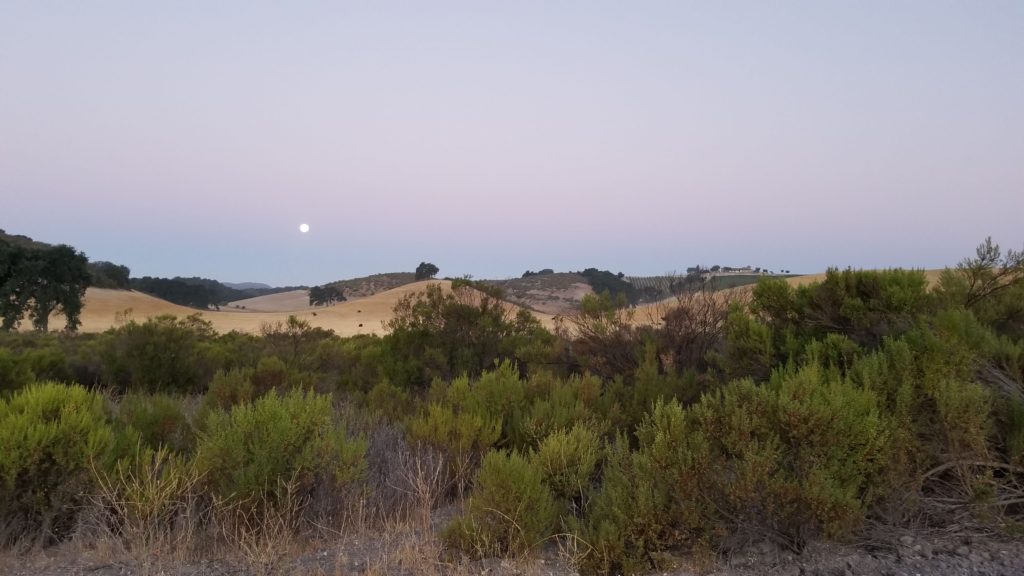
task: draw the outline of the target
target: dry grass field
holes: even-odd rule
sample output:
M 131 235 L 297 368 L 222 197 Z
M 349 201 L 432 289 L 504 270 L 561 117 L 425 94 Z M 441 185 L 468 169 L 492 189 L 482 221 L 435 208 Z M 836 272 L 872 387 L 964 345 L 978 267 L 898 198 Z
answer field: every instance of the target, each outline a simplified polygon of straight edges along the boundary
M 219 311 L 202 311 L 174 304 L 139 292 L 91 288 L 86 293 L 80 331 L 85 332 L 102 332 L 128 319 L 143 321 L 147 318 L 168 314 L 180 317 L 200 313 L 219 332 L 237 331 L 255 333 L 266 323 L 284 322 L 290 314 L 307 321 L 313 326 L 332 330 L 340 336 L 350 336 L 360 334 L 383 334 L 383 323 L 392 317 L 392 309 L 401 298 L 411 293 L 422 291 L 430 284 L 439 284 L 447 290 L 451 282 L 430 280 L 412 283 L 363 298 L 338 303 L 328 307 L 310 308 L 304 291 L 288 292 L 250 299 L 242 302 L 259 302 L 244 309 L 224 307 Z M 546 327 L 553 327 L 553 315 L 533 312 Z M 56 315 L 51 318 L 50 327 L 59 331 L 64 325 L 63 317 Z
M 313 310 L 317 308 L 309 305 L 309 290 L 294 290 L 250 298 L 227 303 L 226 308 L 233 310 L 244 310 L 252 312 L 293 312 L 305 310 Z

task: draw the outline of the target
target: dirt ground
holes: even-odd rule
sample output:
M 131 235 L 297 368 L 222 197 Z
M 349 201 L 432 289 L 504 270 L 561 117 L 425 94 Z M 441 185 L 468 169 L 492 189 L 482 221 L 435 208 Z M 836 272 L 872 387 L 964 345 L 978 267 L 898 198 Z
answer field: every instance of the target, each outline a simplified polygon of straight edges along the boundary
M 110 551 L 89 551 L 72 544 L 23 555 L 0 555 L 0 574 L 7 576 L 103 576 L 294 575 L 307 574 L 327 576 L 354 574 L 439 575 L 486 574 L 496 576 L 567 576 L 576 574 L 565 547 L 550 543 L 524 558 L 510 560 L 500 559 L 470 560 L 445 551 L 430 529 L 403 528 L 370 532 L 334 541 L 313 542 L 304 552 L 268 550 L 250 556 L 191 561 L 170 560 L 154 556 L 132 560 L 109 555 Z M 726 556 L 699 563 L 685 556 L 667 558 L 668 566 L 648 574 L 679 576 L 744 576 L 767 575 L 794 576 L 843 576 L 866 575 L 903 576 L 1018 576 L 1024 573 L 1024 540 L 1003 540 L 995 538 L 951 538 L 905 533 L 893 541 L 868 545 L 812 544 L 800 555 L 766 543 L 755 543 Z

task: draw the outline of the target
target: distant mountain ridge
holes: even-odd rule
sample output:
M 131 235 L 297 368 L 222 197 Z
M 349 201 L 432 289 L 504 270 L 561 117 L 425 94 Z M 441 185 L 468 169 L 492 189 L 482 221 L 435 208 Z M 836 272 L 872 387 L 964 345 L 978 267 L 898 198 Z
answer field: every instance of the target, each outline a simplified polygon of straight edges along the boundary
M 272 289 L 273 287 L 265 283 L 251 282 L 232 283 L 230 282 L 221 282 L 223 285 L 236 290 L 261 290 Z

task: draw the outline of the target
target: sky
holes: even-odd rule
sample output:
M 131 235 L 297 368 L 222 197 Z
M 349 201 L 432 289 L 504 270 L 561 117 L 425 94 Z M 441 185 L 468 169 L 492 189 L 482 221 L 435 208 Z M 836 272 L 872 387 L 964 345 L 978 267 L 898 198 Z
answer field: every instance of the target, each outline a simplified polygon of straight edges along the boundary
M 438 264 L 441 276 L 516 277 L 528 269 L 579 270 L 591 266 L 634 275 L 659 274 L 698 264 L 749 265 L 811 273 L 830 266 L 935 268 L 957 263 L 988 235 L 1005 247 L 1024 247 L 1024 1 L 605 1 L 198 2 L 0 0 L 0 228 L 41 240 L 71 244 L 92 258 L 129 265 L 134 275 L 197 276 L 280 285 L 313 284 L 379 272 L 412 271 L 421 260 Z

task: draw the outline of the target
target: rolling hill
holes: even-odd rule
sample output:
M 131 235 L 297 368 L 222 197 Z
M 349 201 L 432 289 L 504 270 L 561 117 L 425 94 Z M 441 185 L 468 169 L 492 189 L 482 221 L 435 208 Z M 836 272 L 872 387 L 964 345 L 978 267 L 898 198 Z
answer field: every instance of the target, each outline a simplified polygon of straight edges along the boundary
M 384 334 L 383 323 L 391 318 L 394 306 L 405 295 L 424 290 L 429 284 L 440 284 L 445 290 L 451 286 L 449 281 L 430 280 L 411 283 L 363 298 L 338 303 L 332 306 L 312 309 L 307 306 L 286 310 L 288 298 L 296 299 L 295 290 L 290 296 L 282 297 L 278 294 L 261 297 L 265 311 L 233 309 L 223 309 L 219 311 L 202 311 L 174 304 L 139 292 L 131 291 L 89 288 L 86 293 L 82 315 L 81 332 L 101 332 L 118 325 L 128 319 L 139 321 L 164 314 L 170 314 L 182 317 L 192 314 L 201 314 L 202 318 L 211 322 L 218 332 L 236 331 L 257 333 L 265 323 L 283 322 L 292 314 L 315 326 L 333 330 L 340 336 L 351 336 L 359 334 Z M 533 312 L 544 325 L 551 328 L 553 324 L 553 315 Z M 53 315 L 50 326 L 57 330 L 63 327 L 64 319 L 58 315 Z

